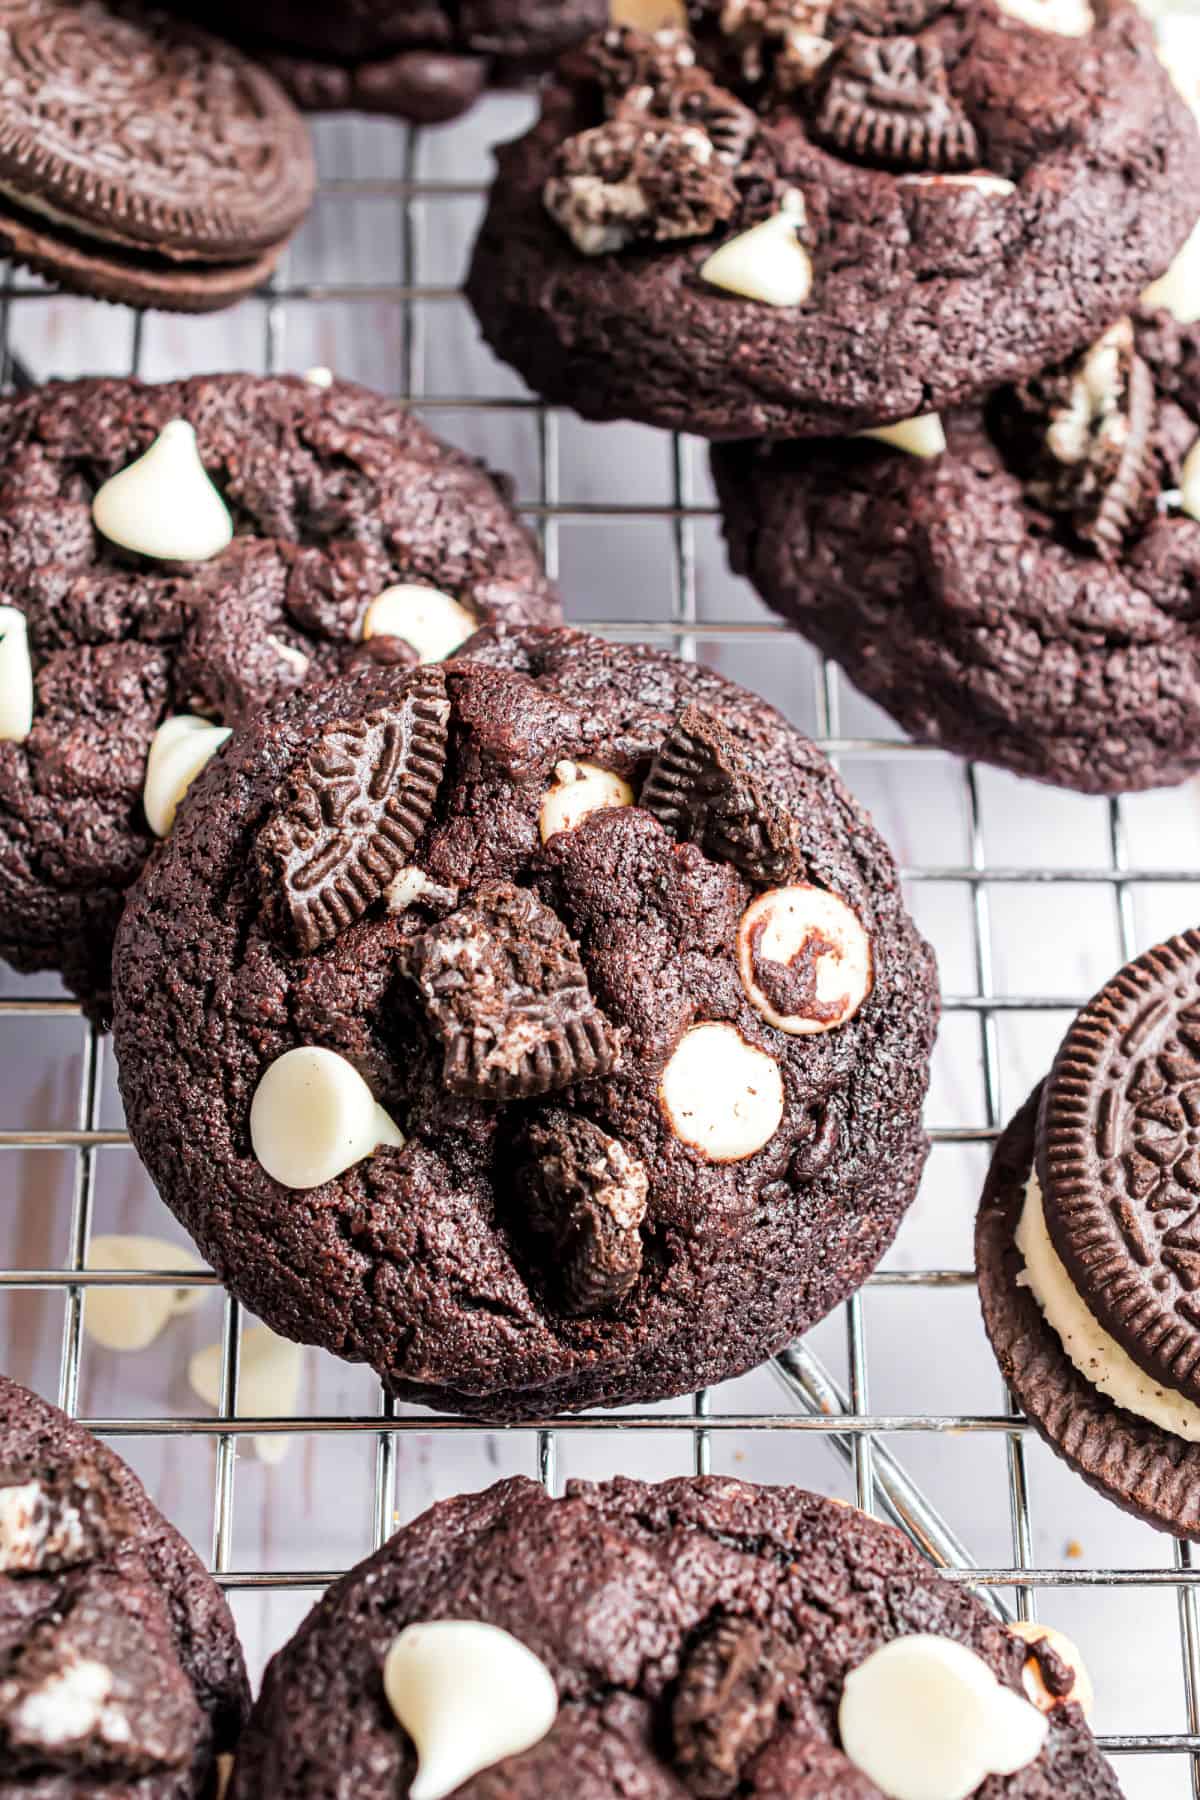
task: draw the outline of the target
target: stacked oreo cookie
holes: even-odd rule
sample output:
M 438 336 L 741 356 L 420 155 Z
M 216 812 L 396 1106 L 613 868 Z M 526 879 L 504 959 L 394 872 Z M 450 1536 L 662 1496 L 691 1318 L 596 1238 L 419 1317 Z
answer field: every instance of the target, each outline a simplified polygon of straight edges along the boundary
M 690 0 L 688 31 L 605 33 L 563 60 L 534 131 L 505 149 L 468 283 L 486 337 L 539 392 L 595 418 L 629 417 L 709 436 L 733 567 L 919 738 L 1081 790 L 1114 792 L 1178 780 L 1200 764 L 1200 666 L 1191 599 L 1200 575 L 1200 50 L 1186 34 L 1176 57 L 1126 0 L 795 0 Z

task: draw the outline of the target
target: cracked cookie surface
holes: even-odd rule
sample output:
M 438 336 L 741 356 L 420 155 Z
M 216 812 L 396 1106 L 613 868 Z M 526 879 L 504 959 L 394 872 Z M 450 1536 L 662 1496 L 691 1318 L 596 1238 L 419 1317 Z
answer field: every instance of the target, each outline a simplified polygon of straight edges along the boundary
M 287 701 L 237 737 L 204 774 L 169 843 L 130 898 L 117 951 L 115 1035 L 129 1126 L 156 1184 L 228 1283 L 274 1328 L 373 1365 L 396 1394 L 479 1415 L 534 1416 L 560 1408 L 662 1397 L 751 1366 L 858 1286 L 886 1249 L 913 1194 L 927 1148 L 920 1117 L 936 1011 L 934 962 L 906 916 L 892 859 L 868 819 L 815 748 L 764 703 L 703 668 L 570 632 L 494 627 L 439 671 L 368 670 Z M 438 674 L 449 702 L 445 770 L 407 868 L 333 938 L 305 953 L 276 905 L 276 865 L 253 855 L 322 742 L 403 707 L 412 682 Z M 324 1186 L 298 1192 L 274 1182 L 254 1155 L 250 1104 L 265 1071 L 305 1044 L 331 1052 L 334 1088 L 362 1102 L 363 1086 L 406 1141 L 365 1154 Z M 773 1026 L 739 972 L 739 921 L 763 892 L 837 898 L 871 948 L 858 962 L 857 1005 L 820 1009 L 799 1036 Z M 625 804 L 599 804 L 543 838 L 544 798 L 567 766 L 615 775 Z M 838 965 L 843 942 L 796 905 L 795 926 L 761 948 L 804 971 Z M 658 816 L 638 801 L 679 718 L 716 758 L 672 761 L 671 806 Z M 354 830 L 358 788 L 348 779 L 342 813 Z M 686 805 L 686 779 L 705 785 L 704 807 Z M 691 839 L 716 806 L 723 830 Z

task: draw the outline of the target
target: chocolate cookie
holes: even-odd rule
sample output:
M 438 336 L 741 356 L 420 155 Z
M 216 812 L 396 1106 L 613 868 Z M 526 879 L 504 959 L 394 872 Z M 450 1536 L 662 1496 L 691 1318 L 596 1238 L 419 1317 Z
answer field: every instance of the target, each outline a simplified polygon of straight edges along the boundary
M 890 854 L 823 757 L 770 707 L 702 667 L 576 633 L 495 628 L 442 669 L 371 671 L 295 696 L 243 731 L 203 775 L 169 842 L 129 899 L 115 957 L 115 1038 L 129 1128 L 154 1181 L 227 1283 L 273 1328 L 373 1365 L 396 1395 L 480 1416 L 536 1417 L 567 1408 L 661 1398 L 751 1367 L 858 1287 L 887 1247 L 913 1194 L 928 1146 L 919 1120 L 937 1008 L 933 958 L 907 918 Z
M 223 740 L 213 726 L 232 726 L 306 679 L 333 675 L 362 657 L 407 663 L 449 652 L 486 619 L 554 620 L 559 612 L 532 540 L 510 511 L 507 494 L 480 465 L 439 442 L 401 406 L 350 384 L 237 375 L 205 377 L 159 386 L 112 379 L 53 384 L 0 405 L 0 954 L 22 970 L 55 969 L 101 1017 L 107 1005 L 112 934 L 126 890 L 169 821 L 188 774 Z
M 562 1499 L 519 1477 L 436 1505 L 329 1590 L 270 1666 L 237 1759 L 230 1800 L 316 1800 L 349 1775 L 382 1796 L 418 1792 L 430 1800 L 458 1790 L 490 1800 L 573 1794 L 578 1800 L 695 1795 L 700 1800 L 882 1800 L 882 1794 L 967 1792 L 944 1781 L 958 1751 L 994 1798 L 1116 1800 L 1120 1790 L 1074 1699 L 1063 1698 L 1072 1674 L 1056 1656 L 1008 1631 L 967 1589 L 943 1581 L 899 1533 L 846 1506 L 791 1487 L 763 1488 L 724 1478 L 570 1483 Z M 946 1729 L 947 1671 L 970 1673 L 988 1708 L 1003 1715 L 1001 1756 L 989 1757 L 990 1724 L 956 1713 L 957 1734 Z M 905 1742 L 891 1673 L 923 1657 L 940 1672 L 906 1697 L 915 1744 Z M 863 1764 L 887 1771 L 878 1786 Z M 1043 1684 L 1052 1657 L 1055 1694 Z
M 1200 325 L 1180 327 L 1166 314 L 1141 312 L 1109 329 L 1088 352 L 987 400 L 900 428 L 917 453 L 864 438 L 799 445 L 714 447 L 713 466 L 732 566 L 916 738 L 1083 792 L 1116 793 L 1180 781 L 1200 767 L 1200 642 L 1191 601 L 1200 580 Z
M 127 0 L 8 0 L 0 17 L 0 253 L 66 287 L 103 299 L 183 311 L 206 311 L 232 303 L 265 281 L 312 200 L 316 175 L 304 123 L 271 76 L 208 34 Z
M 64 1414 L 0 1375 L 0 1795 L 55 1800 L 194 1800 L 207 1800 L 216 1790 L 218 1757 L 233 1750 L 251 1698 L 233 1622 L 223 1597 L 191 1548 L 155 1509 L 136 1477 L 114 1454 Z
M 997 1146 L 977 1222 L 976 1245 L 983 1316 L 1005 1378 L 1042 1436 L 1092 1485 L 1141 1519 L 1183 1538 L 1200 1538 L 1200 1302 L 1200 1127 L 1200 933 L 1190 931 L 1150 951 L 1120 972 L 1079 1015 L 1063 1042 L 1050 1075 L 1016 1116 Z
M 332 7 L 320 0 L 261 0 L 251 14 L 234 0 L 178 0 L 179 7 L 201 22 L 243 41 L 256 56 L 261 56 L 301 106 L 311 110 L 351 109 L 399 115 L 425 125 L 450 120 L 472 105 L 489 81 L 538 67 L 607 22 L 609 0 L 426 0 L 421 4 L 396 5 L 394 0 L 355 0 Z
M 1017 0 L 932 0 L 916 7 L 845 0 L 780 7 L 714 1 L 697 9 L 698 38 L 608 33 L 563 60 L 537 127 L 499 154 L 499 172 L 467 285 L 488 342 L 542 395 L 597 420 L 626 417 L 716 438 L 817 436 L 906 418 L 1020 378 L 1089 342 L 1167 266 L 1194 221 L 1200 157 L 1196 123 L 1155 54 L 1151 26 L 1120 0 L 1057 0 L 1039 30 Z

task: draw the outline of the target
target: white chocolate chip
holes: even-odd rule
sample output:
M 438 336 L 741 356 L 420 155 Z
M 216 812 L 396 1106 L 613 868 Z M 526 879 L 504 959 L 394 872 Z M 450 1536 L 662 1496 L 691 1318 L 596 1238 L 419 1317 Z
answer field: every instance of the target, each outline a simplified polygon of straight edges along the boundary
M 933 459 L 943 454 L 947 448 L 944 430 L 939 414 L 934 413 L 919 416 L 890 426 L 869 429 L 857 434 L 865 438 L 874 439 L 897 448 L 913 456 L 924 459 Z
M 311 385 L 321 389 L 328 389 L 333 385 L 334 377 L 332 372 L 327 366 L 313 366 L 304 372 L 304 380 Z
M 838 1718 L 842 1746 L 849 1760 L 894 1800 L 966 1800 L 988 1776 L 1013 1774 L 1037 1758 L 1045 1741 L 1049 1723 L 1041 1712 L 998 1682 L 986 1663 L 965 1646 L 938 1635 L 918 1634 L 896 1638 L 874 1652 L 846 1677 Z
M 610 0 L 609 10 L 610 22 L 613 26 L 626 26 L 644 33 L 652 33 L 662 30 L 686 30 L 687 16 L 683 0 Z
M 10 605 L 0 605 L 0 741 L 23 742 L 31 732 L 34 706 L 34 685 L 26 619 L 22 612 Z
M 629 783 L 613 772 L 590 762 L 563 760 L 554 765 L 555 782 L 543 795 L 539 811 L 539 830 L 543 844 L 555 833 L 574 830 L 584 817 L 598 809 L 627 807 L 633 804 L 634 794 Z
M 280 659 L 293 669 L 301 680 L 306 676 L 311 665 L 311 659 L 298 649 L 274 635 L 269 634 L 267 640 Z
M 799 241 L 798 232 L 806 222 L 803 195 L 797 190 L 789 190 L 778 213 L 719 247 L 703 264 L 699 274 L 706 283 L 743 297 L 780 307 L 801 306 L 811 295 L 814 276 L 812 260 Z
M 245 1327 L 241 1336 L 239 1360 L 237 1416 L 294 1418 L 298 1408 L 303 1353 L 300 1345 L 279 1336 L 263 1325 Z M 188 1365 L 189 1384 L 198 1398 L 215 1410 L 219 1409 L 224 1346 L 218 1342 L 192 1355 Z M 293 1442 L 292 1434 L 257 1434 L 254 1439 L 255 1452 L 261 1461 L 273 1464 L 280 1462 Z
M 250 1135 L 255 1156 L 268 1175 L 286 1187 L 306 1191 L 332 1180 L 382 1146 L 403 1148 L 405 1137 L 375 1100 L 363 1078 L 345 1058 L 327 1049 L 306 1045 L 284 1053 L 269 1066 L 257 1086 L 250 1109 Z
M 168 423 L 143 456 L 104 483 L 93 498 L 92 515 L 95 526 L 109 540 L 126 549 L 158 560 L 196 562 L 210 559 L 228 546 L 233 536 L 233 523 L 228 508 L 208 475 L 199 456 L 194 427 L 179 418 Z
M 1088 0 L 997 0 L 999 11 L 1027 25 L 1063 36 L 1080 37 L 1088 35 L 1094 27 L 1095 18 Z
M 72 1505 L 48 1498 L 40 1482 L 34 1479 L 24 1483 L 0 1485 L 0 1573 L 38 1572 L 52 1560 L 68 1562 L 78 1558 L 84 1549 L 85 1536 L 79 1511 Z
M 1192 518 L 1200 521 L 1200 439 L 1198 439 L 1185 458 L 1181 473 L 1180 502 L 1181 509 Z
M 111 1670 L 105 1665 L 89 1658 L 78 1658 L 28 1691 L 11 1713 L 11 1726 L 26 1739 L 52 1749 L 82 1740 L 98 1732 L 111 1743 L 128 1742 L 128 1722 L 120 1712 L 105 1706 L 115 1681 Z
M 1055 1629 L 1034 1621 L 1014 1621 L 1008 1629 L 1031 1646 L 1042 1643 L 1066 1665 L 1074 1677 L 1071 1689 L 1064 1695 L 1052 1694 L 1043 1681 L 1037 1658 L 1031 1654 L 1025 1663 L 1021 1680 L 1029 1700 L 1043 1712 L 1049 1713 L 1059 1706 L 1073 1702 L 1078 1704 L 1086 1717 L 1090 1717 L 1094 1703 L 1094 1687 L 1080 1651 L 1070 1638 Z
M 1016 192 L 1016 184 L 1009 179 L 986 172 L 980 171 L 954 174 L 950 173 L 917 173 L 901 175 L 898 180 L 903 185 L 943 188 L 968 188 L 986 197 L 1008 197 Z
M 870 941 L 856 914 L 838 895 L 806 884 L 770 890 L 751 904 L 739 922 L 737 947 L 739 973 L 750 1003 L 771 1025 L 790 1035 L 812 1035 L 836 1029 L 853 1017 L 870 993 L 873 982 L 873 963 Z M 780 983 L 790 983 L 788 971 L 795 970 L 803 1009 L 784 1014 L 762 987 L 773 971 L 763 965 L 778 965 Z
M 407 642 L 416 652 L 421 663 L 436 662 L 448 657 L 478 629 L 478 620 L 467 608 L 449 595 L 434 588 L 418 584 L 398 584 L 383 590 L 369 605 L 363 620 L 362 633 L 364 640 L 376 636 L 397 637 Z
M 124 1352 L 141 1351 L 154 1342 L 170 1318 L 192 1310 L 204 1300 L 205 1288 L 131 1287 L 89 1287 L 84 1298 L 83 1325 L 88 1337 L 105 1349 Z M 89 1269 L 174 1270 L 191 1272 L 203 1270 L 204 1265 L 180 1246 L 145 1235 L 101 1235 L 89 1242 L 85 1266 Z
M 693 1025 L 684 1034 L 663 1071 L 658 1100 L 674 1136 L 715 1162 L 738 1162 L 756 1154 L 777 1133 L 784 1114 L 784 1089 L 779 1065 L 767 1053 L 747 1043 L 735 1026 L 724 1021 Z
M 169 836 L 179 803 L 193 781 L 231 734 L 231 730 L 191 714 L 170 716 L 156 731 L 148 753 L 143 791 L 143 809 L 151 829 L 160 839 Z
M 510 1633 L 488 1623 L 460 1620 L 435 1620 L 407 1626 L 393 1641 L 383 1665 L 383 1685 L 393 1713 L 418 1750 L 418 1772 L 409 1791 L 410 1800 L 443 1800 L 480 1772 L 539 1743 L 551 1729 L 557 1716 L 558 1698 L 554 1678 L 542 1660 Z
M 1167 310 L 1180 324 L 1190 324 L 1200 320 L 1200 223 L 1199 221 L 1166 273 L 1145 290 L 1141 298 L 1142 305 L 1149 308 Z

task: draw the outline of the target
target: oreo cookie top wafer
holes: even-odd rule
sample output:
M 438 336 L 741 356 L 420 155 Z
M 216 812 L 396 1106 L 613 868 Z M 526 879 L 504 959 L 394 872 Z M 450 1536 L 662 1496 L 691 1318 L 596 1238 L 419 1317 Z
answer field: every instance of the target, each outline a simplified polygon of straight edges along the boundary
M 262 0 L 249 11 L 235 0 L 176 0 L 177 9 L 245 43 L 254 56 L 261 56 L 302 107 L 317 110 L 348 108 L 394 114 L 425 124 L 451 119 L 473 104 L 489 81 L 538 67 L 607 22 L 608 0 L 423 0 L 422 4 L 396 4 L 394 0 L 342 0 L 334 7 L 325 0 Z
M 1006 1628 L 966 1588 L 943 1581 L 898 1532 L 849 1507 L 791 1487 L 763 1488 L 723 1478 L 571 1483 L 561 1499 L 520 1478 L 436 1505 L 331 1588 L 270 1665 L 239 1754 L 230 1800 L 315 1800 L 363 1779 L 370 1794 L 444 1800 L 453 1793 L 495 1800 L 613 1800 L 616 1795 L 669 1800 L 958 1800 L 974 1791 L 998 1800 L 1119 1800 L 1119 1786 L 1084 1722 L 1082 1662 Z
M 542 624 L 559 616 L 532 538 L 511 512 L 507 491 L 479 465 L 440 442 L 400 405 L 316 371 L 313 379 L 214 376 L 155 386 L 119 379 L 53 384 L 0 406 L 0 953 L 21 970 L 56 969 L 98 1015 L 107 1010 L 112 935 L 126 890 L 170 820 L 188 780 L 236 724 L 306 680 L 333 676 L 360 659 L 409 666 L 450 653 L 482 623 L 501 617 Z
M 888 1245 L 914 1192 L 927 1148 L 920 1117 L 937 1006 L 932 958 L 905 913 L 891 856 L 820 754 L 765 704 L 701 667 L 575 633 L 494 627 L 442 668 L 370 669 L 297 694 L 246 727 L 199 778 L 170 838 L 129 898 L 116 949 L 114 1031 L 129 1130 L 160 1191 L 232 1289 L 278 1331 L 373 1364 L 394 1394 L 471 1414 L 514 1419 L 675 1394 L 752 1366 L 859 1286 Z
M 975 404 L 901 425 L 887 442 L 847 438 L 799 445 L 714 447 L 713 467 L 732 567 L 750 578 L 770 605 L 843 666 L 853 681 L 918 739 L 1085 792 L 1118 793 L 1182 780 L 1200 765 L 1200 642 L 1192 599 L 1200 582 L 1200 324 L 1179 325 L 1165 312 L 1142 311 L 1111 326 L 1084 352 Z M 1181 311 L 1200 310 L 1200 276 L 1190 297 L 1172 290 Z
M 0 1375 L 0 1795 L 65 1800 L 207 1800 L 217 1789 L 218 1765 L 232 1750 L 249 1707 L 249 1689 L 231 1615 L 221 1594 L 190 1547 L 158 1513 L 132 1472 L 111 1452 L 57 1409 Z
M 108 300 L 200 312 L 231 303 L 266 279 L 312 200 L 315 176 L 305 126 L 272 77 L 227 45 L 195 29 L 128 0 L 7 0 L 0 13 L 0 252 L 63 285 Z
M 976 1227 L 980 1288 L 985 1320 L 1005 1376 L 1036 1426 L 1086 1478 L 1128 1510 L 1181 1537 L 1200 1537 L 1200 1005 L 1200 933 L 1188 932 L 1153 949 L 1122 970 L 1086 1007 L 1068 1031 L 1048 1077 L 1005 1133 L 997 1150 Z
M 1018 379 L 1092 341 L 1169 263 L 1194 222 L 1200 167 L 1197 125 L 1155 53 L 1152 29 L 1125 0 L 924 0 L 920 5 L 696 0 L 694 34 L 609 32 L 564 58 L 536 128 L 500 153 L 499 171 L 467 285 L 487 339 L 538 393 L 596 419 L 628 417 L 720 439 L 825 435 L 907 418 Z

